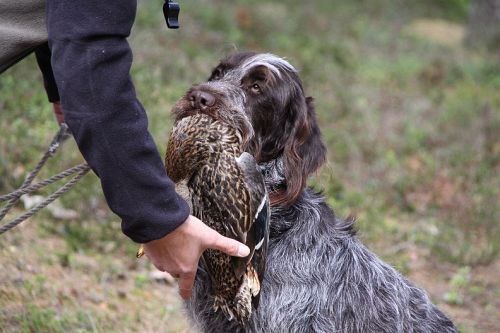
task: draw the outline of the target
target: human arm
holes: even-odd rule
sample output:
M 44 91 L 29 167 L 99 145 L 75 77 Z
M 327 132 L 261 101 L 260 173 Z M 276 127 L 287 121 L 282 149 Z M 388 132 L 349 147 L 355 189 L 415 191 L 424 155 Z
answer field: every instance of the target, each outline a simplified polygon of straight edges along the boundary
M 47 18 L 49 42 L 52 53 L 52 66 L 66 120 L 84 157 L 101 180 L 103 191 L 109 206 L 122 220 L 122 231 L 135 242 L 144 243 L 161 238 L 181 225 L 189 215 L 188 205 L 175 192 L 173 184 L 167 177 L 160 157 L 148 129 L 146 113 L 137 99 L 129 73 L 132 60 L 131 51 L 126 41 L 135 17 L 135 1 L 127 0 L 99 1 L 92 0 L 80 2 L 57 0 L 48 0 L 47 5 Z

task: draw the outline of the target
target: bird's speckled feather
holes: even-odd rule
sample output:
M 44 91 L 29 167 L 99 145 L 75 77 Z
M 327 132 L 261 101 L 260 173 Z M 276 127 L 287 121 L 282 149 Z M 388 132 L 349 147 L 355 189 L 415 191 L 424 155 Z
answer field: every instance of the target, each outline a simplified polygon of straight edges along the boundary
M 177 184 L 186 183 L 188 189 L 194 215 L 221 234 L 244 243 L 252 250 L 247 258 L 231 257 L 217 250 L 209 249 L 204 252 L 203 260 L 211 277 L 214 296 L 214 310 L 221 309 L 229 320 L 235 319 L 243 325 L 251 315 L 252 305 L 257 306 L 261 283 L 264 274 L 269 228 L 269 204 L 263 177 L 257 169 L 256 162 L 250 154 L 243 152 L 243 139 L 239 130 L 224 122 L 202 113 L 182 118 L 176 122 L 169 141 L 165 161 L 168 175 Z

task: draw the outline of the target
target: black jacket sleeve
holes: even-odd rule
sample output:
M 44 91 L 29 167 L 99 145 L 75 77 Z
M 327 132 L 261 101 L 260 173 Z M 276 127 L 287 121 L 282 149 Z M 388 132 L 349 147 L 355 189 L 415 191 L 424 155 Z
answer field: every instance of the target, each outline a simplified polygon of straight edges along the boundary
M 180 225 L 189 215 L 188 205 L 175 191 L 173 183 L 166 175 L 163 164 L 148 129 L 146 113 L 137 98 L 129 73 L 133 56 L 126 39 L 129 35 L 135 17 L 136 1 L 132 0 L 47 0 L 47 20 L 49 43 L 52 53 L 52 66 L 66 120 L 84 157 L 100 179 L 106 200 L 111 209 L 122 218 L 122 231 L 133 240 L 142 243 L 161 238 Z
M 60 99 L 57 87 L 53 73 L 51 63 L 51 52 L 48 43 L 44 43 L 44 44 L 36 48 L 35 51 L 36 59 L 43 76 L 44 85 L 48 98 L 49 102 L 53 103 L 61 101 Z

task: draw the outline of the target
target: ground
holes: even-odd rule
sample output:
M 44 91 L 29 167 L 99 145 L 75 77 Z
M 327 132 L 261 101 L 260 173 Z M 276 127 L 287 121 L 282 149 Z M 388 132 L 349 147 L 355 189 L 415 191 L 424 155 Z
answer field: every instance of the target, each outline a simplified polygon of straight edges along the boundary
M 358 234 L 371 250 L 429 292 L 430 297 L 465 332 L 499 332 L 500 310 L 500 239 L 498 203 L 500 199 L 500 69 L 498 53 L 463 46 L 468 0 L 401 2 L 385 0 L 363 1 L 211 1 L 181 2 L 181 30 L 166 30 L 158 1 L 139 1 L 138 15 L 130 41 L 134 54 L 133 78 L 140 99 L 148 113 L 150 129 L 163 155 L 171 123 L 169 112 L 174 102 L 194 83 L 205 81 L 218 59 L 238 48 L 275 53 L 288 59 L 299 70 L 307 93 L 315 97 L 316 111 L 329 152 L 328 163 L 309 183 L 322 192 L 339 216 L 356 215 Z M 76 217 L 58 219 L 47 209 L 0 238 L 0 332 L 190 332 L 173 282 L 156 277 L 149 261 L 135 258 L 136 245 L 121 234 L 119 219 L 108 210 L 95 177 L 92 173 L 58 203 L 76 212 Z M 0 194 L 16 189 L 41 155 L 57 127 L 51 115 L 34 59 L 30 57 L 0 76 Z M 60 153 L 49 161 L 41 179 L 82 161 L 73 142 L 67 142 Z M 20 203 L 6 220 L 18 215 L 25 208 Z

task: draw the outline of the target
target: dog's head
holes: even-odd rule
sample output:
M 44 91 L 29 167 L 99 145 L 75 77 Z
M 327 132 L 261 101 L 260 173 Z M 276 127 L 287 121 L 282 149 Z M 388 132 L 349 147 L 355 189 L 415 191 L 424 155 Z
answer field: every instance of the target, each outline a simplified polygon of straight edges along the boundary
M 279 159 L 281 162 L 284 181 L 273 189 L 270 194 L 273 205 L 281 204 L 287 206 L 293 205 L 305 186 L 308 176 L 319 168 L 325 161 L 326 150 L 322 141 L 313 106 L 313 98 L 305 96 L 301 81 L 295 68 L 283 59 L 271 54 L 262 54 L 250 52 L 239 52 L 224 59 L 216 66 L 207 82 L 193 87 L 173 110 L 178 119 L 189 115 L 193 112 L 201 111 L 232 122 L 242 131 L 244 137 L 248 139 L 247 150 L 261 163 Z M 241 113 L 237 108 L 244 108 Z

